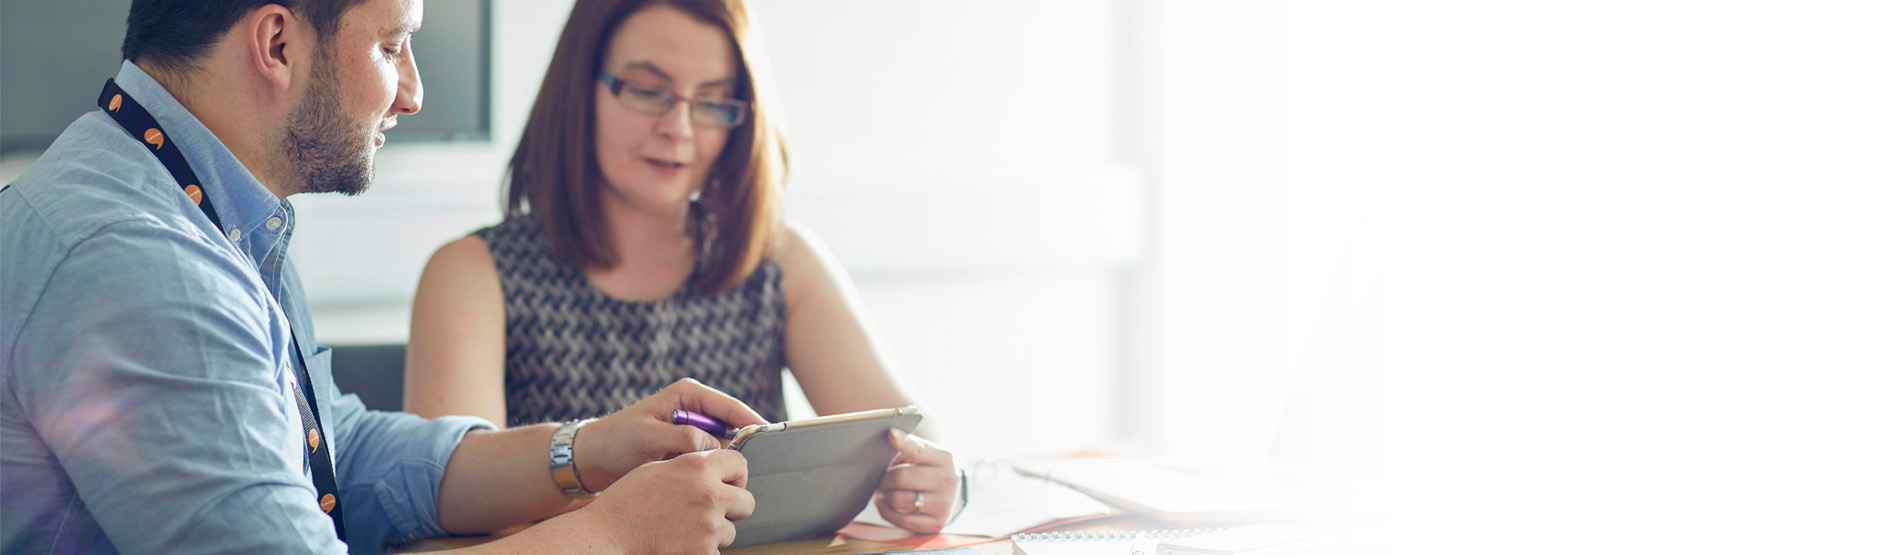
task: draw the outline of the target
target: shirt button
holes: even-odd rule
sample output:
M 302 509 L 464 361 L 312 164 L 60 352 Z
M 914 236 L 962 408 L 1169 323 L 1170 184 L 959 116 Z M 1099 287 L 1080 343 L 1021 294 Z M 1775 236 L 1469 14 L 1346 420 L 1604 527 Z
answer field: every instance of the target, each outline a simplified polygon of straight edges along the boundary
M 273 231 L 279 229 L 282 225 L 282 220 L 278 217 L 271 217 L 266 222 L 266 228 Z
M 242 235 L 241 231 L 237 229 L 232 229 L 228 232 L 228 236 L 231 241 L 236 242 L 240 240 Z

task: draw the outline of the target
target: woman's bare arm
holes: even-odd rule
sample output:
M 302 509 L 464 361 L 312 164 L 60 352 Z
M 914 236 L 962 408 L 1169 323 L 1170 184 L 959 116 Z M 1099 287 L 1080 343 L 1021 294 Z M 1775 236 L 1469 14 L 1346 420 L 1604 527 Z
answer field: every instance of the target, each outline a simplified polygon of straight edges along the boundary
M 470 415 L 485 418 L 499 425 L 506 426 L 504 383 L 505 341 L 505 311 L 498 273 L 485 241 L 471 235 L 444 245 L 428 260 L 413 304 L 404 393 L 404 410 L 429 418 L 450 415 Z

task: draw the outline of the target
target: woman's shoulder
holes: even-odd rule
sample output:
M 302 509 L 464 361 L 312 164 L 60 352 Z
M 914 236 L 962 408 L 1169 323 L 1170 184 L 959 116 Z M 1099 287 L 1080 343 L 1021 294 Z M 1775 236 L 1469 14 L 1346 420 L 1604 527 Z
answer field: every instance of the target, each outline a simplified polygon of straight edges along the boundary
M 538 219 L 522 215 L 510 217 L 497 224 L 477 230 L 461 240 L 475 237 L 483 243 L 492 261 L 505 268 L 522 267 L 536 267 L 553 263 L 553 249 Z
M 775 265 L 781 273 L 788 274 L 794 271 L 802 271 L 811 267 L 818 257 L 816 238 L 807 228 L 795 221 L 786 221 L 777 231 L 774 247 L 762 262 Z
M 428 261 L 424 271 L 426 275 L 431 270 L 438 270 L 455 274 L 472 271 L 494 272 L 494 259 L 490 251 L 489 242 L 478 232 L 451 241 L 438 248 Z
M 490 274 L 527 264 L 546 250 L 537 221 L 531 217 L 513 216 L 493 225 L 479 229 L 445 244 L 438 249 L 428 262 L 428 268 L 441 268 L 456 271 L 478 271 Z
M 842 277 L 842 272 L 825 245 L 806 227 L 791 220 L 782 226 L 775 258 L 781 278 L 783 292 L 788 304 L 794 305 L 814 289 L 835 287 L 834 282 Z
M 828 251 L 814 233 L 807 227 L 796 221 L 786 221 L 778 230 L 776 245 L 771 258 L 782 264 L 800 265 L 828 256 Z

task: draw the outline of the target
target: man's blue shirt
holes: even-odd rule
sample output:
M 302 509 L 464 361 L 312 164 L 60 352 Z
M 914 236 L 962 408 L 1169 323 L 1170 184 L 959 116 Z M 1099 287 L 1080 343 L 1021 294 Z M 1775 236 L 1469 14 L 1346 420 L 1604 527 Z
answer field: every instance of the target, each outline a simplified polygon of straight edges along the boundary
M 379 553 L 386 544 L 444 535 L 436 514 L 437 491 L 448 459 L 467 430 L 492 425 L 470 416 L 427 420 L 411 415 L 366 410 L 356 396 L 336 391 L 328 348 L 317 346 L 299 277 L 286 254 L 296 219 L 290 204 L 268 191 L 214 135 L 148 74 L 127 61 L 115 81 L 152 114 L 190 164 L 226 227 L 221 231 L 203 214 L 147 147 L 99 110 L 81 116 L 0 197 L 0 553 L 339 553 L 345 550 L 317 503 L 307 463 L 310 452 L 293 396 L 292 332 L 307 362 L 335 465 L 352 552 Z M 92 99 L 98 91 L 70 91 Z

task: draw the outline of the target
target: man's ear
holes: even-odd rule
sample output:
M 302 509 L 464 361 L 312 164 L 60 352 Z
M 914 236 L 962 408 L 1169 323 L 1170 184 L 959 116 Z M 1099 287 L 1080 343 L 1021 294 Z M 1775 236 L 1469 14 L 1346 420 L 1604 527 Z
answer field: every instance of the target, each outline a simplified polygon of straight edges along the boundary
M 279 4 L 268 4 L 252 12 L 242 25 L 248 64 L 255 73 L 277 90 L 289 90 L 292 82 L 292 69 L 302 61 L 297 57 L 309 54 L 299 49 L 307 50 L 313 45 L 302 29 L 294 12 Z

